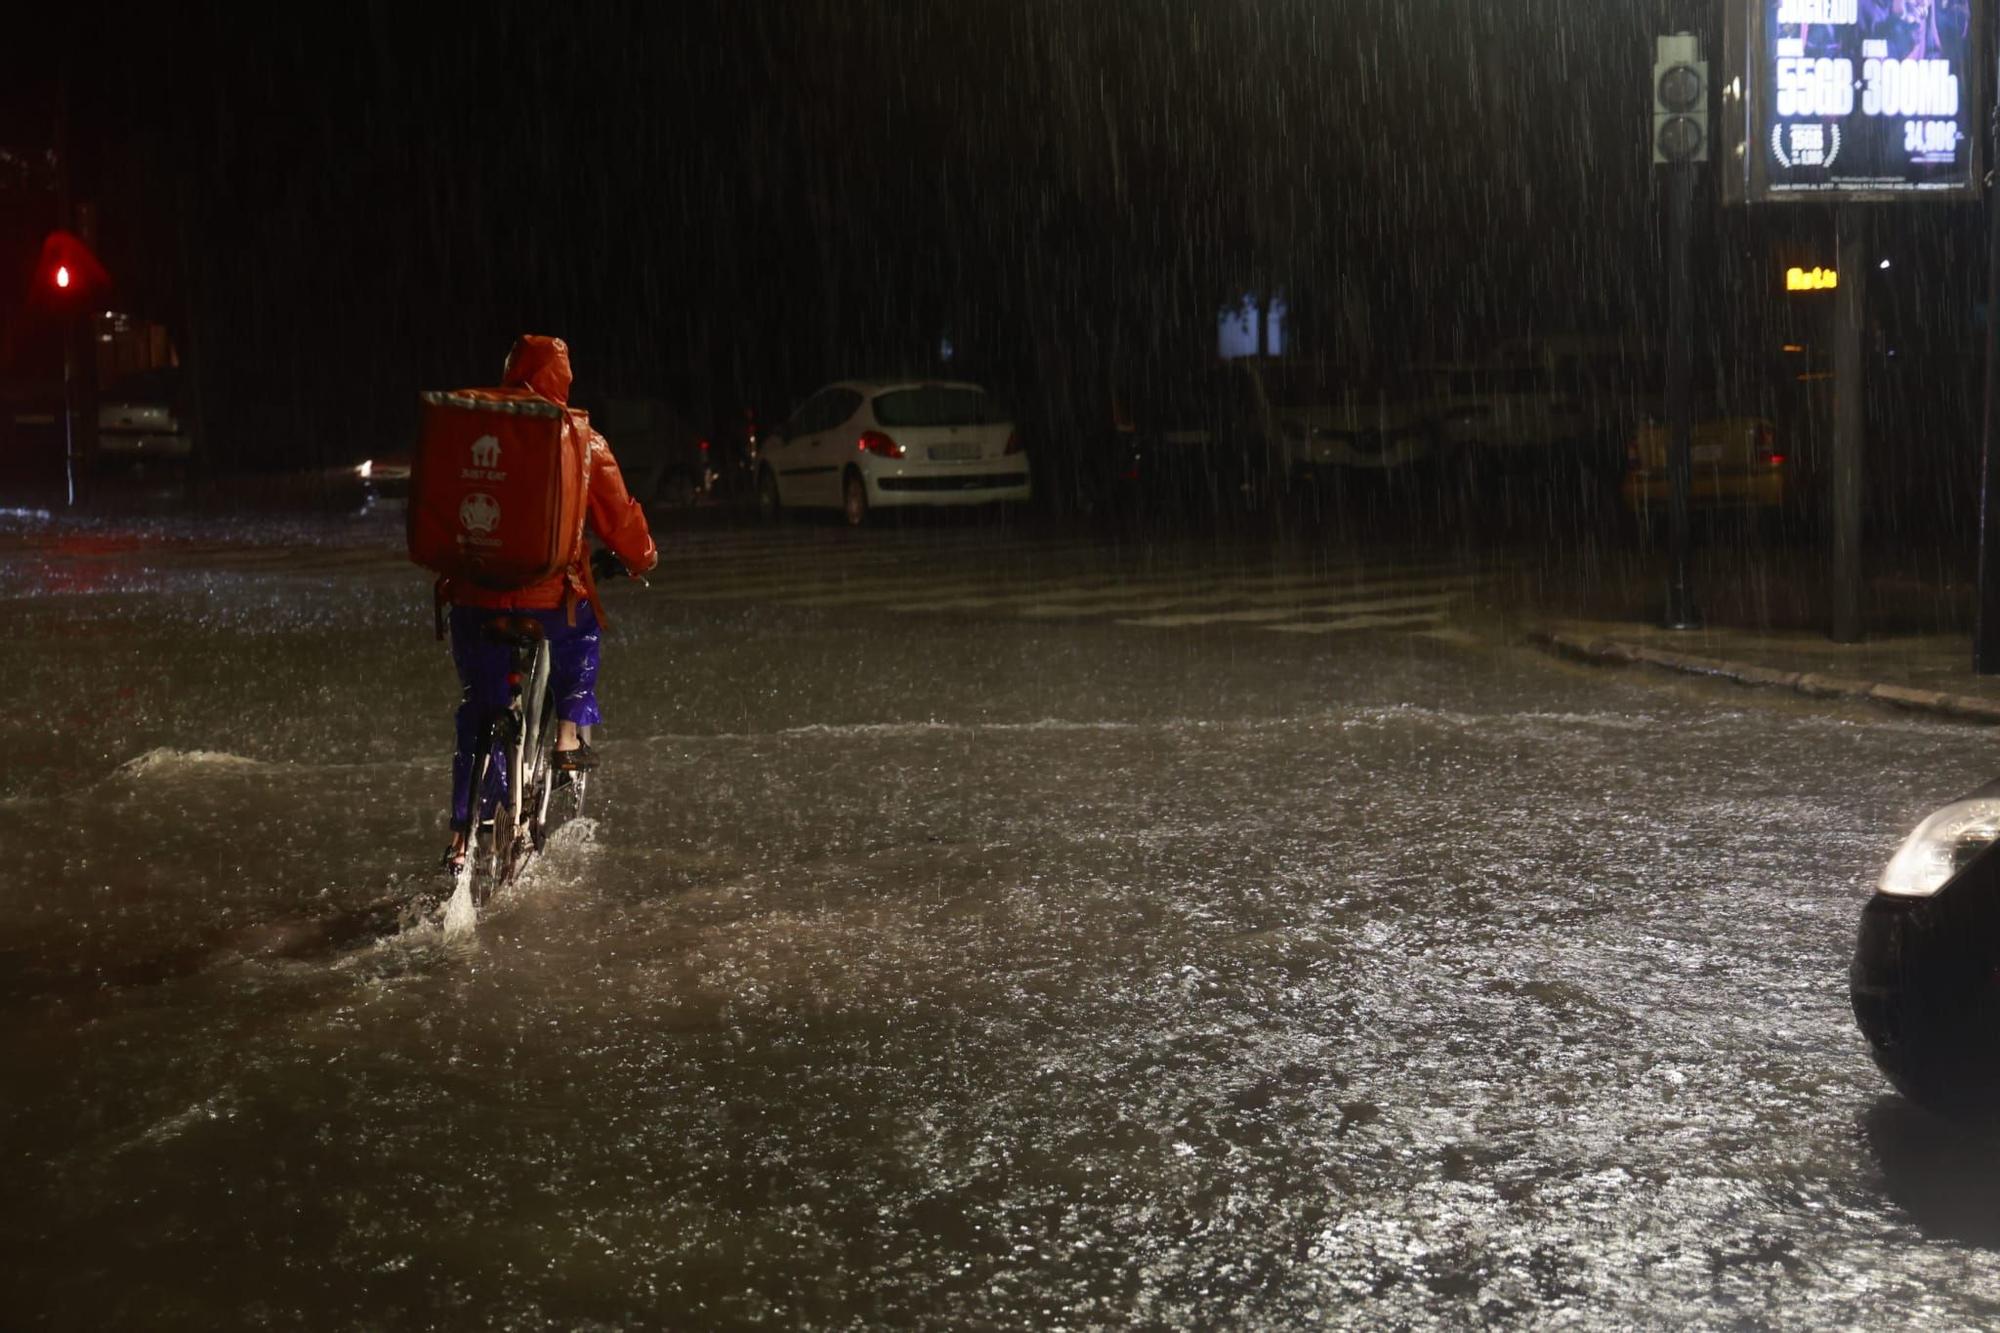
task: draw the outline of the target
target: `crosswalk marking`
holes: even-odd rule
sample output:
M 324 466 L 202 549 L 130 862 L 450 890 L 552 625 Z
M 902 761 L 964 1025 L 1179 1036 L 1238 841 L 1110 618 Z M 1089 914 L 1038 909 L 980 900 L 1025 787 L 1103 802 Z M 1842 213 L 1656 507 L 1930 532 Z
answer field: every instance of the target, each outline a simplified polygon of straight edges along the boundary
M 914 610 L 988 609 L 1006 604 L 1010 599 L 1039 599 L 1053 592 L 1067 592 L 1079 600 L 1128 598 L 1146 587 L 1164 588 L 1192 586 L 1185 574 L 1170 576 L 1118 576 L 1110 573 L 1081 578 L 1042 578 L 1029 571 L 1007 571 L 955 582 L 942 582 L 920 572 L 910 573 L 902 584 L 870 590 L 796 599 L 789 604 L 816 606 L 857 605 L 880 600 L 895 603 L 888 609 Z M 1033 593 L 993 593 L 996 584 L 1034 587 Z M 895 601 L 917 592 L 946 596 L 929 596 L 917 601 Z M 1230 581 L 1211 578 L 1201 582 L 1206 588 Z M 980 607 L 956 605 L 961 602 L 984 604 Z
M 1434 615 L 1365 615 L 1330 621 L 1286 623 L 1260 626 L 1264 631 L 1277 633 L 1321 635 L 1370 629 L 1405 627 L 1415 625 L 1435 625 L 1438 618 Z
M 1341 584 L 1322 574 L 1253 584 L 1234 580 L 1211 580 L 1175 596 L 1132 596 L 1128 593 L 1104 598 L 1051 598 L 1037 594 L 1033 608 L 1022 613 L 1035 618 L 1071 618 L 1094 615 L 1159 611 L 1190 605 L 1222 603 L 1256 605 L 1281 605 L 1295 600 L 1300 590 L 1357 595 L 1373 591 L 1392 591 L 1445 586 L 1474 586 L 1479 580 L 1467 576 L 1363 581 Z
M 1258 589 L 1280 589 L 1290 587 L 1325 586 L 1329 577 L 1323 573 L 1309 574 L 1189 577 L 1189 571 L 1152 576 L 1100 576 L 1089 580 L 1035 581 L 1032 591 L 966 598 L 930 599 L 897 604 L 893 610 L 976 610 L 1048 605 L 1074 606 L 1089 614 L 1121 609 L 1145 610 L 1164 596 L 1169 604 L 1180 604 L 1195 588 L 1223 598 Z
M 1300 587 L 1338 586 L 1342 570 L 1290 570 L 1232 574 L 1197 568 L 1136 572 L 1099 571 L 1094 573 L 1053 575 L 1034 568 L 992 570 L 977 577 L 942 581 L 934 571 L 910 570 L 903 577 L 905 600 L 893 604 L 895 610 L 976 610 L 1004 608 L 1051 600 L 1051 593 L 1061 593 L 1063 601 L 1114 609 L 1112 604 L 1133 601 L 1135 605 L 1164 596 L 1182 598 L 1194 589 L 1226 595 Z M 801 600 L 799 604 L 828 605 L 894 598 L 896 585 L 883 585 L 882 590 L 846 591 Z M 1399 572 L 1450 574 L 1461 569 L 1457 566 L 1403 566 Z
M 1034 565 L 986 570 L 973 577 L 946 578 L 942 569 L 906 560 L 872 565 L 863 578 L 841 568 L 728 578 L 721 585 L 688 594 L 692 600 L 723 600 L 756 593 L 801 606 L 834 607 L 904 599 L 892 609 L 907 610 L 989 609 L 1015 599 L 1026 601 L 1045 597 L 1051 591 L 1073 592 L 1080 598 L 1118 600 L 1191 586 L 1255 588 L 1326 583 L 1327 574 L 1270 574 L 1223 576 L 1186 569 L 1148 573 L 1050 574 L 1043 560 Z M 995 591 L 1009 586 L 1036 591 Z
M 694 588 L 673 594 L 678 600 L 764 602 L 814 611 L 902 614 L 984 614 L 1038 621 L 1095 622 L 1141 630 L 1186 630 L 1208 627 L 1319 635 L 1389 629 L 1443 636 L 1449 616 L 1501 572 L 1439 559 L 1434 552 L 1410 550 L 1384 556 L 1261 561 L 1253 552 L 1234 562 L 1228 551 L 1147 552 L 1142 564 L 1128 553 L 1093 542 L 1039 544 L 1031 538 L 973 545 L 915 542 L 875 545 L 851 542 L 839 541 L 770 545 L 719 543 L 666 551 L 662 559 L 693 567 Z
M 1456 600 L 1455 595 L 1447 593 L 1431 596 L 1333 602 L 1309 602 L 1283 607 L 1117 619 L 1118 624 L 1155 628 L 1178 628 L 1208 624 L 1277 622 L 1297 619 L 1300 615 L 1332 615 L 1405 611 L 1421 607 L 1440 609 Z
M 1395 551 L 1263 550 L 1254 546 L 1132 547 L 1092 538 L 884 533 L 818 532 L 665 533 L 660 540 L 661 566 L 651 577 L 657 604 L 731 603 L 788 606 L 812 612 L 997 617 L 1054 624 L 1094 623 L 1127 631 L 1250 631 L 1323 636 L 1387 629 L 1461 643 L 1449 621 L 1509 570 L 1442 558 L 1436 550 L 1406 548 Z M 395 533 L 373 527 L 338 541 L 286 546 L 282 540 L 132 542 L 91 556 L 167 571 L 203 570 L 255 579 L 408 578 L 414 588 L 431 576 L 410 565 Z
M 748 571 L 733 568 L 723 572 L 719 585 L 678 594 L 695 601 L 717 601 L 737 599 L 745 594 L 763 594 L 785 599 L 793 597 L 836 598 L 852 593 L 851 586 L 875 574 L 899 575 L 910 583 L 905 593 L 940 588 L 937 568 L 910 552 L 890 554 L 854 555 L 826 561 L 802 570 L 797 560 Z M 963 585 L 968 588 L 991 588 L 995 574 Z M 662 555 L 662 571 L 670 576 L 676 567 L 672 555 Z M 882 584 L 870 583 L 871 593 Z

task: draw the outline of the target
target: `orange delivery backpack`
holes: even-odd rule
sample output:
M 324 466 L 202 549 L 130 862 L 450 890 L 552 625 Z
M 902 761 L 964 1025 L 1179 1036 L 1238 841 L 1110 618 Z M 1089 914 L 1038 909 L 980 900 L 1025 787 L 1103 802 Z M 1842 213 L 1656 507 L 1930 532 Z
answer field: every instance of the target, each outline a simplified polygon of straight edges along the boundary
M 408 552 L 414 562 L 446 578 L 500 590 L 517 588 L 560 573 L 581 556 L 587 505 L 589 435 L 569 411 L 520 387 L 422 392 L 419 439 L 412 463 L 407 529 Z

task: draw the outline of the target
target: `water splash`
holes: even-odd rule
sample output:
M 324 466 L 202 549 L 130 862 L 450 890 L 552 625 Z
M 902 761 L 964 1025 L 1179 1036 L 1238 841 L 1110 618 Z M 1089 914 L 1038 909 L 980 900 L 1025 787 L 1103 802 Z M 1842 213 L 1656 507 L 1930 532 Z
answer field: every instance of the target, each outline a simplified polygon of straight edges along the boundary
M 205 767 L 245 770 L 267 766 L 262 761 L 223 751 L 189 750 L 160 746 L 122 764 L 117 771 L 121 776 L 136 777 L 169 774 L 192 768 Z
M 441 928 L 443 936 L 447 941 L 465 938 L 473 932 L 477 923 L 477 913 L 472 896 L 472 875 L 469 861 L 466 869 L 456 877 L 453 893 L 446 905 Z

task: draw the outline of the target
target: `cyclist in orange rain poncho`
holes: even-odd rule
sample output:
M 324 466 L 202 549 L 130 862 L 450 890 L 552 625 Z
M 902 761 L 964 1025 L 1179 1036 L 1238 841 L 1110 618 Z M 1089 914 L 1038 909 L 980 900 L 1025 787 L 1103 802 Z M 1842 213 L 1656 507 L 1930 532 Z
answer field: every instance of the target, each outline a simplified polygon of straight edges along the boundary
M 559 338 L 525 334 L 514 343 L 503 372 L 503 385 L 523 387 L 568 410 L 589 441 L 587 528 L 607 547 L 548 578 L 517 588 L 498 590 L 442 579 L 438 586 L 440 608 L 448 604 L 451 652 L 463 692 L 457 713 L 451 812 L 452 843 L 444 859 L 448 871 L 462 864 L 472 813 L 471 784 L 482 721 L 508 707 L 510 649 L 481 633 L 486 621 L 501 615 L 530 616 L 541 623 L 550 651 L 551 685 L 558 721 L 556 767 L 571 772 L 592 768 L 596 760 L 582 731 L 602 720 L 596 694 L 602 614 L 594 582 L 598 575 L 643 575 L 655 566 L 658 556 L 643 511 L 630 496 L 608 444 L 567 401 L 572 375 L 566 344 Z M 499 797 L 498 785 L 488 785 L 481 813 L 489 812 Z

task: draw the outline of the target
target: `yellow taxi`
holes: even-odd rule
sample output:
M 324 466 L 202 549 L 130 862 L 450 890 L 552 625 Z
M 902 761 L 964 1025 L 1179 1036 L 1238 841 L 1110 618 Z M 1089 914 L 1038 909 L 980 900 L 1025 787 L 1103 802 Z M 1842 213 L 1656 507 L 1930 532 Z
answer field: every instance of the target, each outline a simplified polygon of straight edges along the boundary
M 1705 509 L 1778 510 L 1793 504 L 1798 497 L 1801 469 L 1780 445 L 1776 424 L 1767 418 L 1746 416 L 1698 420 L 1692 428 L 1690 454 L 1690 506 Z M 1671 431 L 1665 423 L 1649 422 L 1638 428 L 1628 444 L 1622 495 L 1627 509 L 1641 519 L 1666 511 L 1670 496 L 1668 459 Z
M 1810 517 L 1817 439 L 1825 430 L 1829 376 L 1806 361 L 1773 365 L 1764 377 L 1718 392 L 1719 376 L 1706 382 L 1696 374 L 1695 413 L 1690 440 L 1690 509 L 1699 513 L 1736 513 L 1754 518 Z M 1621 494 L 1626 510 L 1644 524 L 1664 523 L 1671 492 L 1668 464 L 1671 430 L 1656 403 L 1628 440 Z

